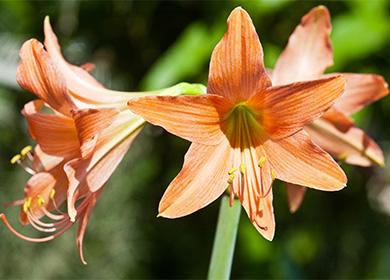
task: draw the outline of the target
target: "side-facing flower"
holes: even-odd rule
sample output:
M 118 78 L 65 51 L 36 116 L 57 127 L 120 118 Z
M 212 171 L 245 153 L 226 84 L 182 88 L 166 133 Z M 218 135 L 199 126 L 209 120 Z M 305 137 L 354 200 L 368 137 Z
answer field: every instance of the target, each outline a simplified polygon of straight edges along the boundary
M 183 168 L 167 189 L 159 205 L 159 216 L 170 218 L 185 216 L 204 207 L 216 199 L 229 187 L 232 202 L 235 196 L 239 198 L 251 221 L 258 231 L 268 240 L 273 240 L 275 225 L 272 202 L 272 183 L 275 178 L 309 187 L 327 191 L 341 190 L 345 185 L 347 180 L 344 173 L 331 157 L 312 142 L 306 133 L 302 130 L 303 126 L 311 122 L 329 108 L 344 90 L 345 79 L 340 76 L 276 87 L 272 87 L 270 79 L 264 70 L 262 47 L 249 15 L 241 8 L 237 8 L 229 15 L 227 32 L 214 50 L 211 59 L 208 86 L 208 94 L 200 96 L 156 97 L 142 97 L 133 99 L 128 102 L 130 110 L 140 115 L 153 124 L 160 125 L 172 133 L 193 142 L 185 157 Z
M 38 143 L 33 152 L 23 152 L 14 158 L 12 162 L 20 164 L 33 175 L 26 184 L 25 198 L 14 203 L 21 206 L 20 219 L 23 225 L 31 224 L 37 230 L 50 234 L 42 238 L 31 238 L 18 233 L 8 222 L 4 214 L 0 214 L 2 220 L 14 234 L 26 240 L 40 242 L 51 240 L 60 235 L 73 225 L 76 220 L 80 221 L 77 237 L 77 243 L 82 261 L 85 263 L 82 252 L 82 242 L 90 214 L 105 184 L 116 168 L 129 148 L 132 142 L 141 130 L 145 121 L 128 110 L 127 101 L 135 96 L 150 95 L 165 95 L 198 94 L 203 93 L 203 86 L 183 83 L 163 90 L 148 92 L 119 92 L 106 89 L 85 70 L 90 67 L 78 67 L 67 62 L 63 57 L 56 37 L 46 17 L 45 22 L 45 46 L 35 39 L 25 42 L 20 52 L 21 61 L 17 73 L 17 80 L 20 86 L 36 95 L 39 99 L 26 104 L 22 112 L 27 119 L 30 135 Z M 66 213 L 61 210 L 65 203 L 67 207 Z
M 382 76 L 371 74 L 363 74 L 341 73 L 346 79 L 346 86 L 345 91 L 330 110 L 321 117 L 305 127 L 305 131 L 312 137 L 313 141 L 336 158 L 350 164 L 362 166 L 368 166 L 373 164 L 384 165 L 383 153 L 378 145 L 362 130 L 356 127 L 350 115 L 358 111 L 367 105 L 383 97 L 388 94 L 388 87 Z M 282 85 L 290 83 L 320 78 L 329 77 L 330 75 L 324 75 L 324 71 L 333 64 L 333 55 L 330 37 L 331 25 L 329 11 L 323 6 L 318 6 L 305 15 L 290 37 L 287 46 L 277 61 L 275 68 L 272 72 L 271 78 L 274 85 Z M 290 210 L 293 212 L 297 210 L 303 199 L 306 188 L 286 183 Z

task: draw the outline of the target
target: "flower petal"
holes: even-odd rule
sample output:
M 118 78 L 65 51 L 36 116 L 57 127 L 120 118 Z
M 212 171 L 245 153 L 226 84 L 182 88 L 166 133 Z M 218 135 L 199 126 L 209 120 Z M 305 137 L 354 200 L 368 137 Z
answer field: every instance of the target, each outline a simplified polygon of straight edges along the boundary
M 26 104 L 23 109 L 22 114 L 26 117 L 32 138 L 36 140 L 42 150 L 47 154 L 59 157 L 69 158 L 78 156 L 80 147 L 73 119 L 59 114 L 48 114 L 41 112 L 43 109 L 43 102 L 38 100 L 36 101 L 32 101 Z
M 62 55 L 60 46 L 57 38 L 50 24 L 49 16 L 44 19 L 45 46 L 52 60 L 64 76 L 69 93 L 79 108 L 83 108 L 98 107 L 104 105 L 112 107 L 115 104 L 121 104 L 125 105 L 128 100 L 137 93 L 115 91 L 106 89 L 91 75 L 87 71 L 80 67 L 78 67 L 67 62 Z
M 271 85 L 270 80 L 265 71 L 263 61 L 263 51 L 257 34 L 250 17 L 245 10 L 239 7 L 233 10 L 227 21 L 228 26 L 227 31 L 222 39 L 215 48 L 212 54 L 210 65 L 208 84 L 208 93 L 225 96 L 234 102 L 247 99 L 255 92 Z
M 66 163 L 64 169 L 69 181 L 69 185 L 67 201 L 68 203 L 68 213 L 72 221 L 74 221 L 77 215 L 77 211 L 75 207 L 75 203 L 77 199 L 76 195 L 77 191 L 86 192 L 86 191 L 95 192 L 102 188 L 103 186 L 108 180 L 119 164 L 135 138 L 141 130 L 140 128 L 135 131 L 127 138 L 103 154 L 98 152 L 90 154 L 90 156 L 86 158 L 77 158 Z
M 95 149 L 97 142 L 98 135 L 101 134 L 104 129 L 111 125 L 115 118 L 119 113 L 117 109 L 105 108 L 107 109 L 87 109 L 77 110 L 72 112 L 75 123 L 80 144 L 80 148 L 82 157 L 86 157 Z
M 312 9 L 312 10 L 302 18 L 300 25 L 298 25 L 290 37 L 286 48 L 279 58 L 275 66 L 272 77 L 272 81 L 274 85 L 281 85 L 299 81 L 311 80 L 320 77 L 329 66 L 333 65 L 333 55 L 330 37 L 331 27 L 330 16 L 326 7 L 320 6 Z
M 350 115 L 358 111 L 364 107 L 381 98 L 388 94 L 388 86 L 383 77 L 379 75 L 371 74 L 359 74 L 341 73 L 346 79 L 346 86 L 345 91 L 335 104 L 335 107 L 347 115 Z
M 302 186 L 289 183 L 285 183 L 285 187 L 286 187 L 289 209 L 291 213 L 295 213 L 298 209 L 302 203 L 307 188 Z
M 171 183 L 165 192 L 159 204 L 159 216 L 170 218 L 176 218 L 188 215 L 206 206 L 218 198 L 226 189 L 228 185 L 228 172 L 232 167 L 231 155 L 229 142 L 226 140 L 215 146 L 210 146 L 193 143 L 185 156 L 183 168 L 177 176 Z
M 260 210 L 259 208 L 261 214 L 257 216 L 253 224 L 259 233 L 265 238 L 270 241 L 272 241 L 274 237 L 276 224 L 275 221 L 274 213 L 273 208 L 273 196 L 272 189 L 269 194 L 264 198 L 263 198 L 261 203 Z
M 352 121 L 342 113 L 334 109 L 330 110 L 323 117 L 304 127 L 306 132 L 308 132 L 314 142 L 333 156 L 350 164 L 362 166 L 368 166 L 375 163 L 383 167 L 384 163 L 384 158 L 383 153 L 379 146 L 362 130 L 356 127 Z
M 340 96 L 344 89 L 345 81 L 342 76 L 338 76 L 325 79 L 295 83 L 288 85 L 270 88 L 262 92 L 258 93 L 249 100 L 248 104 L 254 107 L 260 113 L 259 120 L 261 124 L 273 139 L 280 139 L 293 134 L 300 129 L 306 124 L 321 116 L 326 110 L 330 108 L 337 98 Z
M 56 110 L 66 115 L 70 114 L 71 109 L 75 108 L 74 104 L 68 96 L 65 81 L 61 73 L 56 66 L 52 62 L 51 58 L 43 48 L 43 45 L 35 39 L 32 39 L 24 43 L 20 51 L 20 55 L 21 61 L 17 70 L 17 81 L 21 87 L 33 93 Z
M 216 95 L 204 95 L 202 96 L 180 96 L 176 97 L 168 96 L 159 96 L 135 98 L 128 102 L 128 106 L 133 113 L 139 115 L 152 124 L 161 126 L 171 133 L 193 142 L 208 145 L 215 145 L 221 142 L 225 137 L 221 129 L 221 121 L 232 106 L 223 97 Z
M 347 179 L 343 171 L 337 163 L 332 159 L 330 155 L 325 152 L 311 141 L 307 134 L 303 130 L 289 137 L 277 141 L 269 140 L 264 143 L 264 148 L 273 168 L 275 169 L 277 178 L 283 181 L 303 186 L 326 191 L 334 191 L 339 190 L 345 187 Z
M 80 259 L 85 266 L 87 263 L 85 260 L 83 250 L 83 242 L 86 230 L 89 220 L 91 214 L 96 204 L 97 200 L 100 195 L 102 191 L 102 189 L 90 195 L 92 196 L 89 198 L 88 204 L 86 208 L 81 215 L 79 225 L 77 232 L 77 234 L 76 243 L 79 250 Z

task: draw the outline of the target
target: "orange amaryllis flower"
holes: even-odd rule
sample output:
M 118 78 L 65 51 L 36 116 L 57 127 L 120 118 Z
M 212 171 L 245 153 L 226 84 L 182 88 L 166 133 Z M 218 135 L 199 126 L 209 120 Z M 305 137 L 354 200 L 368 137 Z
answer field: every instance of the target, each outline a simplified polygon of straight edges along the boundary
M 145 121 L 128 110 L 126 102 L 135 96 L 146 95 L 162 95 L 201 94 L 204 86 L 183 83 L 167 89 L 151 92 L 119 92 L 106 89 L 83 68 L 69 64 L 62 56 L 59 45 L 50 25 L 48 18 L 45 18 L 45 47 L 35 39 L 25 42 L 20 52 L 21 61 L 17 73 L 17 80 L 21 87 L 35 94 L 39 99 L 26 104 L 22 112 L 28 122 L 30 135 L 38 143 L 33 154 L 25 151 L 14 158 L 12 162 L 21 164 L 32 176 L 25 187 L 25 198 L 14 203 L 21 206 L 20 219 L 23 225 L 30 224 L 40 231 L 50 234 L 43 238 L 30 238 L 15 231 L 8 222 L 4 214 L 0 217 L 13 233 L 27 241 L 42 242 L 53 239 L 68 229 L 76 220 L 80 220 L 77 241 L 82 261 L 85 263 L 82 252 L 82 242 L 89 216 L 105 184 L 120 162 L 134 139 L 143 127 Z M 66 203 L 67 213 L 61 212 L 60 207 Z M 51 222 L 43 222 L 47 217 Z
M 311 122 L 329 108 L 344 90 L 345 79 L 340 76 L 272 88 L 271 81 L 264 70 L 262 47 L 249 15 L 241 8 L 237 8 L 229 15 L 227 32 L 214 50 L 211 59 L 208 86 L 208 94 L 200 96 L 158 97 L 141 97 L 130 100 L 128 104 L 130 109 L 150 122 L 161 126 L 174 134 L 193 142 L 185 157 L 184 167 L 167 189 L 159 205 L 159 216 L 174 218 L 190 214 L 204 207 L 216 199 L 229 187 L 232 204 L 235 195 L 239 198 L 251 221 L 258 231 L 268 240 L 273 240 L 275 225 L 272 202 L 272 182 L 276 178 L 289 182 L 327 191 L 341 190 L 346 184 L 346 176 L 336 162 L 325 152 L 313 143 L 305 132 L 301 130 L 306 124 Z
M 356 127 L 350 115 L 364 107 L 388 94 L 388 87 L 382 76 L 371 74 L 361 74 L 341 73 L 346 79 L 346 87 L 345 91 L 332 108 L 319 119 L 305 126 L 305 130 L 312 137 L 313 141 L 336 158 L 350 164 L 368 166 L 374 163 L 383 166 L 384 160 L 383 153 L 377 144 L 362 130 Z M 302 18 L 301 22 L 290 37 L 288 44 L 278 60 L 272 74 L 271 78 L 274 85 L 282 85 L 295 82 L 327 77 L 323 75 L 324 71 L 333 64 L 333 57 L 330 37 L 331 25 L 329 12 L 323 5 L 313 9 Z M 306 188 L 286 183 L 290 210 L 293 212 L 297 210 L 303 199 Z

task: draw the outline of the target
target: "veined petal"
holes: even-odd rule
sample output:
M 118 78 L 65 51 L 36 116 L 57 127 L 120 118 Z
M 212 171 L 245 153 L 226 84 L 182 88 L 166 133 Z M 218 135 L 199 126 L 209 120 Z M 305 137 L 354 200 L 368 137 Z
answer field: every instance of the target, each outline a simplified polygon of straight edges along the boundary
M 72 118 L 67 117 L 59 114 L 50 114 L 42 113 L 43 106 L 43 102 L 38 100 L 27 103 L 24 107 L 22 113 L 27 119 L 29 127 L 29 131 L 33 139 L 35 139 L 40 146 L 41 149 L 47 154 L 59 157 L 69 158 L 79 155 L 79 148 L 80 148 L 75 126 Z
M 128 100 L 135 95 L 140 93 L 125 92 L 110 90 L 106 89 L 98 82 L 85 70 L 69 63 L 65 60 L 61 52 L 61 49 L 56 36 L 50 24 L 49 16 L 44 19 L 45 46 L 51 58 L 63 75 L 66 81 L 66 85 L 70 95 L 79 108 L 101 107 L 107 105 L 112 107 L 116 104 L 121 104 L 125 107 Z
M 289 183 L 285 183 L 285 187 L 286 187 L 289 209 L 291 213 L 295 213 L 298 209 L 302 203 L 307 188 L 302 186 Z
M 352 121 L 342 113 L 337 111 L 336 109 L 332 109 L 321 118 L 316 120 L 304 128 L 306 132 L 308 132 L 314 142 L 333 156 L 350 164 L 364 166 L 368 166 L 375 163 L 383 167 L 384 163 L 384 158 L 383 153 L 379 146 L 362 130 L 356 127 Z
M 341 73 L 346 79 L 346 86 L 345 91 L 335 104 L 336 108 L 347 115 L 350 115 L 358 111 L 364 107 L 380 99 L 388 94 L 388 86 L 383 77 L 379 75 L 371 74 L 361 74 Z
M 221 142 L 225 137 L 221 129 L 223 119 L 232 106 L 226 99 L 220 96 L 208 94 L 201 96 L 180 96 L 176 97 L 168 96 L 159 96 L 135 98 L 128 102 L 128 106 L 132 112 L 143 117 L 147 121 L 155 125 L 161 126 L 170 132 L 192 142 L 207 145 L 215 145 Z
M 35 146 L 34 150 L 32 166 L 34 170 L 47 171 L 51 170 L 52 169 L 56 166 L 60 164 L 64 161 L 64 158 L 59 156 L 50 155 L 44 152 L 40 146 L 39 144 Z
M 51 106 L 51 107 L 65 115 L 70 115 L 71 109 L 76 108 L 67 94 L 66 83 L 59 69 L 53 64 L 51 58 L 43 48 L 43 45 L 35 39 L 32 39 L 24 43 L 20 51 L 20 55 L 21 61 L 17 70 L 17 81 L 21 87 L 33 93 L 38 97 Z
M 275 66 L 272 77 L 272 81 L 274 85 L 281 85 L 299 81 L 311 80 L 320 77 L 329 66 L 333 65 L 333 55 L 330 37 L 331 27 L 330 16 L 326 7 L 322 6 L 318 6 L 305 15 L 290 37 L 286 48 L 279 58 Z
M 313 143 L 303 130 L 289 137 L 277 141 L 269 140 L 264 143 L 264 148 L 272 166 L 275 170 L 277 178 L 283 181 L 303 186 L 326 191 L 334 191 L 339 190 L 345 187 L 347 179 L 343 171 L 337 163 L 332 159 L 330 155 Z
M 265 238 L 270 241 L 272 241 L 274 237 L 276 225 L 275 220 L 273 208 L 273 196 L 272 189 L 269 194 L 264 198 L 263 198 L 261 202 L 260 209 L 259 209 L 261 214 L 258 215 L 253 223 L 253 224 L 259 233 Z
M 208 93 L 225 96 L 234 102 L 248 99 L 254 93 L 271 85 L 270 79 L 265 72 L 263 61 L 263 51 L 257 34 L 250 17 L 245 10 L 239 7 L 232 11 L 227 22 L 228 26 L 227 31 L 222 39 L 215 48 L 212 54 L 210 65 L 208 84 Z
M 119 113 L 117 109 L 111 108 L 105 109 L 85 109 L 73 111 L 73 116 L 75 123 L 80 144 L 80 148 L 82 157 L 87 157 L 90 153 L 94 151 L 96 146 L 98 135 L 101 134 L 104 129 L 111 125 L 115 118 Z
M 96 204 L 97 200 L 101 193 L 103 189 L 100 190 L 92 194 L 91 195 L 89 199 L 88 204 L 86 208 L 81 215 L 79 225 L 77 232 L 76 244 L 79 250 L 80 260 L 81 258 L 82 263 L 86 265 L 87 263 L 85 260 L 83 250 L 83 242 L 86 230 L 89 220 L 91 214 Z
M 72 160 L 65 164 L 64 169 L 69 181 L 69 186 L 67 198 L 68 206 L 68 213 L 72 221 L 76 219 L 77 213 L 75 206 L 77 198 L 75 195 L 78 191 L 87 192 L 85 191 L 95 192 L 102 188 L 105 183 L 106 183 L 121 161 L 133 141 L 140 131 L 140 128 L 135 131 L 127 138 L 103 154 L 101 153 L 92 153 L 88 158 L 79 158 Z
M 324 79 L 305 82 L 301 82 L 283 86 L 269 88 L 264 91 L 258 93 L 249 100 L 248 104 L 256 109 L 259 113 L 259 121 L 268 133 L 274 139 L 280 139 L 293 134 L 302 128 L 306 124 L 321 116 L 324 112 L 332 106 L 336 99 L 340 96 L 344 89 L 345 79 L 340 76 Z
M 232 168 L 231 149 L 229 143 L 226 138 L 223 142 L 215 146 L 210 146 L 193 143 L 185 156 L 184 164 L 181 171 L 171 183 L 165 192 L 159 204 L 159 216 L 170 218 L 176 218 L 188 215 L 206 206 L 218 198 L 227 188 L 229 175 L 228 170 Z

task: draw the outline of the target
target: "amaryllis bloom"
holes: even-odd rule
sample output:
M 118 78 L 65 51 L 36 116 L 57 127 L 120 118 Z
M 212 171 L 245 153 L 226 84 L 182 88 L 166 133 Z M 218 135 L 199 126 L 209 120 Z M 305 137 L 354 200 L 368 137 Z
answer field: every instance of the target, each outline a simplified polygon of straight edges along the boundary
M 249 15 L 241 8 L 237 8 L 229 15 L 227 32 L 213 51 L 210 65 L 207 94 L 200 96 L 156 97 L 141 97 L 130 100 L 128 104 L 130 109 L 152 123 L 163 127 L 168 131 L 192 142 L 191 146 L 185 157 L 183 168 L 167 189 L 159 205 L 159 217 L 176 218 L 190 214 L 208 205 L 229 189 L 232 204 L 236 195 L 239 199 L 254 226 L 267 240 L 273 240 L 275 225 L 272 202 L 272 183 L 275 178 L 288 182 L 326 191 L 335 191 L 344 188 L 347 180 L 345 174 L 331 156 L 314 144 L 302 129 L 306 124 L 310 123 L 333 105 L 344 89 L 345 80 L 341 75 L 318 80 L 290 84 L 285 86 L 274 87 L 264 68 L 262 47 Z
M 312 138 L 314 142 L 338 159 L 350 164 L 362 166 L 368 166 L 373 164 L 384 165 L 383 153 L 379 146 L 362 130 L 356 127 L 350 115 L 358 111 L 367 105 L 383 97 L 388 94 L 388 87 L 382 76 L 371 74 L 361 74 L 341 73 L 346 79 L 346 86 L 345 91 L 330 110 L 325 113 L 322 117 L 307 125 L 304 129 Z M 301 22 L 290 37 L 287 46 L 277 61 L 275 68 L 272 72 L 271 78 L 274 85 L 282 85 L 302 81 L 320 78 L 329 77 L 329 74 L 324 76 L 324 71 L 333 64 L 333 55 L 330 37 L 331 25 L 329 12 L 323 5 L 313 9 L 302 18 Z M 290 210 L 293 212 L 297 210 L 303 199 L 306 188 L 286 183 Z
M 110 176 L 111 176 L 143 126 L 145 121 L 128 110 L 126 102 L 135 96 L 156 95 L 202 94 L 204 86 L 182 83 L 170 88 L 149 92 L 119 92 L 106 89 L 85 70 L 92 69 L 90 64 L 80 67 L 68 63 L 63 57 L 56 37 L 47 17 L 44 24 L 45 45 L 34 39 L 25 42 L 20 52 L 21 61 L 17 71 L 17 80 L 20 86 L 36 95 L 39 99 L 26 104 L 22 112 L 27 119 L 30 136 L 38 143 L 33 153 L 24 151 L 11 160 L 23 166 L 32 176 L 27 182 L 24 198 L 13 203 L 20 206 L 20 220 L 23 225 L 30 224 L 39 231 L 47 233 L 47 236 L 40 238 L 31 238 L 18 233 L 8 222 L 4 214 L 0 214 L 1 219 L 14 234 L 26 240 L 37 242 L 45 242 L 59 236 L 79 220 L 80 224 L 77 236 L 77 243 L 82 261 L 84 262 L 82 247 L 83 238 L 91 211 Z M 61 210 L 64 203 L 68 207 L 66 212 Z

